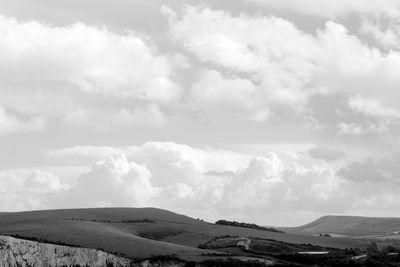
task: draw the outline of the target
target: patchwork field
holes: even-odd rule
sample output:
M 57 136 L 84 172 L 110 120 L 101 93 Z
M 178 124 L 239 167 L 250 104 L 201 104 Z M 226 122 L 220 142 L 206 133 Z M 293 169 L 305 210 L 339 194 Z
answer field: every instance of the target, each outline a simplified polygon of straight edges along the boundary
M 299 227 L 281 228 L 283 231 L 295 233 L 318 234 L 329 234 L 338 236 L 363 237 L 385 235 L 396 235 L 400 234 L 400 218 L 376 217 L 346 216 L 324 216 L 308 224 Z
M 274 232 L 254 229 L 212 224 L 164 210 L 153 208 L 99 208 L 97 209 L 81 209 L 37 211 L 10 213 L 0 213 L 0 235 L 10 235 L 36 239 L 53 243 L 59 243 L 90 248 L 98 248 L 105 251 L 126 256 L 132 258 L 144 258 L 156 255 L 176 255 L 183 259 L 192 260 L 203 259 L 205 255 L 221 255 L 220 251 L 206 248 L 200 249 L 199 245 L 203 244 L 216 237 L 227 235 L 234 236 L 268 239 L 298 244 L 306 244 L 335 248 L 347 248 L 366 247 L 369 243 L 363 240 L 344 238 L 330 238 L 310 235 Z

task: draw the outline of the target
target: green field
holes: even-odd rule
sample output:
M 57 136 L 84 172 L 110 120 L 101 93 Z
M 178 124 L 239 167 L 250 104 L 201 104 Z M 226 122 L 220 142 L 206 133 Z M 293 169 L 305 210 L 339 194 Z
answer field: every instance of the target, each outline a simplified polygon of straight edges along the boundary
M 316 220 L 303 226 L 288 228 L 281 228 L 283 231 L 297 233 L 318 234 L 322 233 L 329 234 L 334 234 L 352 237 L 361 237 L 379 235 L 398 235 L 400 232 L 400 218 L 378 217 L 347 216 L 346 216 L 324 216 Z
M 253 229 L 220 225 L 205 222 L 164 210 L 153 208 L 98 208 L 91 209 L 50 210 L 10 213 L 0 213 L 0 235 L 18 235 L 23 237 L 36 238 L 56 243 L 61 242 L 67 244 L 91 248 L 99 248 L 111 253 L 122 254 L 132 258 L 145 258 L 154 255 L 168 255 L 175 254 L 181 258 L 189 260 L 196 260 L 203 259 L 205 255 L 215 255 L 221 252 L 210 249 L 199 249 L 198 246 L 216 237 L 224 235 L 270 239 L 292 243 L 307 243 L 317 246 L 336 248 L 364 247 L 369 243 L 363 240 L 344 238 L 332 238 L 309 235 L 273 232 Z

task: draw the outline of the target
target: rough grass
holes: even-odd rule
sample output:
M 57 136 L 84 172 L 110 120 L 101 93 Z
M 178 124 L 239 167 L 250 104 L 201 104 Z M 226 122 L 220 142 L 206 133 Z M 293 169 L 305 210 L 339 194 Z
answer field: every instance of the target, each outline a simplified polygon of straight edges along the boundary
M 346 235 L 354 237 L 361 236 L 366 236 L 390 234 L 394 232 L 400 231 L 400 218 L 386 218 L 372 217 L 350 216 L 325 216 L 303 226 L 290 228 L 281 228 L 287 231 L 293 232 L 312 233 L 320 234 L 321 233 Z
M 131 208 L 102 208 L 100 209 L 88 209 L 56 210 L 10 213 L 0 213 L 0 234 L 24 236 L 90 248 L 99 248 L 107 252 L 124 254 L 131 258 L 144 258 L 156 255 L 168 255 L 175 254 L 184 259 L 191 260 L 197 260 L 204 259 L 205 254 L 213 255 L 217 251 L 197 249 L 199 245 L 217 236 L 226 235 L 274 239 L 291 243 L 310 243 L 314 245 L 342 248 L 363 246 L 367 243 L 361 240 L 329 238 L 314 236 L 270 232 L 254 229 L 217 225 L 208 223 L 164 210 L 152 208 L 135 209 Z

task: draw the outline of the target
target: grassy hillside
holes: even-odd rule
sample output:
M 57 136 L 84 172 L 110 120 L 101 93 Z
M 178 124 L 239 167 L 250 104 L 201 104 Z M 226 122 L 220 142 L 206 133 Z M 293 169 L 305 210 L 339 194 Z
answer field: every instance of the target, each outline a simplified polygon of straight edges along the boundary
M 216 253 L 216 251 L 199 249 L 198 246 L 217 236 L 226 235 L 272 239 L 292 243 L 308 243 L 320 246 L 326 246 L 340 248 L 365 246 L 366 242 L 360 240 L 327 238 L 322 237 L 283 233 L 229 226 L 212 224 L 164 210 L 153 208 L 100 208 L 96 209 L 81 209 L 37 211 L 10 213 L 0 213 L 0 235 L 18 235 L 26 237 L 32 237 L 90 248 L 100 248 L 108 252 L 120 253 L 135 258 L 144 258 L 154 255 L 165 255 L 176 254 L 184 259 L 195 260 L 199 259 L 202 255 Z
M 380 235 L 391 234 L 400 230 L 400 218 L 387 218 L 371 217 L 349 216 L 324 216 L 311 223 L 299 227 L 289 228 L 285 228 L 286 231 L 292 232 L 315 233 L 328 233 L 352 236 L 361 236 Z

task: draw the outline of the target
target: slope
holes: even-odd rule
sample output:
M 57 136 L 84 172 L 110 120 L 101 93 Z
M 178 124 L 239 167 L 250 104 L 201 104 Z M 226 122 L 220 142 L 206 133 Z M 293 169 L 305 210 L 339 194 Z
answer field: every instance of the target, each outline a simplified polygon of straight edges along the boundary
M 335 234 L 358 237 L 359 236 L 382 235 L 395 233 L 400 231 L 400 218 L 371 217 L 351 216 L 325 216 L 303 226 L 290 228 L 281 228 L 289 232 L 318 233 Z
M 154 255 L 166 255 L 175 254 L 184 259 L 191 260 L 199 260 L 204 254 L 217 253 L 214 251 L 198 249 L 198 246 L 217 236 L 225 235 L 273 239 L 291 243 L 308 243 L 316 245 L 340 248 L 366 246 L 366 242 L 360 240 L 328 238 L 316 236 L 272 232 L 253 229 L 219 225 L 208 223 L 161 209 L 151 208 L 98 208 L 96 209 L 79 209 L 53 210 L 7 213 L 0 214 L 0 235 L 19 235 L 25 237 L 33 237 L 56 243 L 61 242 L 67 244 L 91 248 L 100 248 L 108 252 L 122 254 L 132 258 L 145 258 Z

